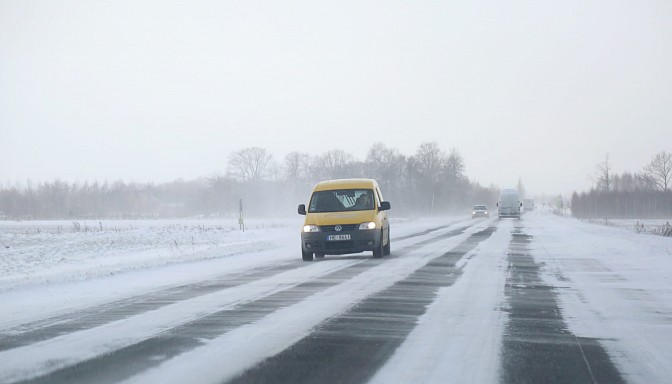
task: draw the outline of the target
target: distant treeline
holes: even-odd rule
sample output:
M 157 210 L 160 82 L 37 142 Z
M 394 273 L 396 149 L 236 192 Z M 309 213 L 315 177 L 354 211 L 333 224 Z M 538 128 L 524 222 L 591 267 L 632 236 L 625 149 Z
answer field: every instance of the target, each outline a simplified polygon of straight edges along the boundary
M 61 180 L 1 186 L 0 191 L 0 218 L 8 219 L 131 218 L 202 217 L 238 216 L 241 199 L 246 216 L 281 216 L 295 214 L 297 204 L 307 203 L 313 185 L 320 180 L 339 178 L 364 177 L 377 179 L 383 191 L 385 199 L 391 202 L 394 212 L 399 215 L 422 215 L 447 213 L 468 210 L 473 203 L 495 204 L 499 188 L 494 186 L 484 187 L 470 181 L 464 172 L 464 160 L 456 149 L 446 152 L 435 143 L 423 143 L 411 157 L 378 142 L 369 149 L 366 159 L 362 161 L 341 150 L 333 150 L 314 156 L 299 152 L 291 152 L 278 164 L 265 149 L 256 147 L 242 149 L 230 154 L 226 173 L 188 181 L 182 180 L 157 184 L 152 183 L 98 182 L 69 183 Z
M 572 216 L 579 218 L 672 218 L 672 190 L 670 190 L 670 184 L 672 180 L 672 154 L 664 151 L 653 157 L 650 163 L 644 167 L 641 172 L 633 174 L 627 172 L 620 174 L 613 173 L 608 154 L 601 163 L 596 165 L 595 180 L 595 187 L 588 192 L 578 193 L 574 192 L 570 201 Z
M 614 219 L 639 219 L 643 218 L 658 219 L 668 219 L 672 218 L 672 191 L 665 192 L 656 190 L 616 191 L 607 192 L 603 191 L 591 190 L 590 192 L 581 194 L 573 193 L 571 200 L 571 210 L 574 217 L 585 219 L 605 218 Z

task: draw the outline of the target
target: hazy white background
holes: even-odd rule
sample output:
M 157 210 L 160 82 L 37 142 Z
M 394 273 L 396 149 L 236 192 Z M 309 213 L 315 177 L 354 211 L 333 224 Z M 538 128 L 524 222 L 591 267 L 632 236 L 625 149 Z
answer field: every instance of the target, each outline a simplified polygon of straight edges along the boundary
M 437 141 L 444 150 L 458 149 L 465 158 L 467 176 L 485 185 L 513 186 L 521 178 L 529 194 L 564 193 L 589 188 L 594 167 L 608 152 L 615 172 L 638 171 L 658 152 L 672 150 L 672 2 L 668 1 L 306 1 L 50 1 L 0 0 L 0 181 L 116 179 L 161 182 L 179 178 L 192 179 L 225 170 L 229 152 L 251 146 L 265 147 L 279 160 L 290 150 L 319 154 L 331 149 L 344 149 L 363 161 L 369 147 L 378 140 L 411 156 L 422 142 Z

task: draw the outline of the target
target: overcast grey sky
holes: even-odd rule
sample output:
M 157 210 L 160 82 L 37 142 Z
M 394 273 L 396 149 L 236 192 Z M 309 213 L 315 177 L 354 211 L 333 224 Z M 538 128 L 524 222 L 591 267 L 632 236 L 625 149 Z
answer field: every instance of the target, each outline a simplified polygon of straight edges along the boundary
M 672 1 L 575 0 L 551 1 L 149 1 L 0 1 L 0 182 L 51 180 L 113 180 L 162 182 L 179 178 L 192 179 L 225 171 L 229 152 L 251 146 L 267 148 L 278 161 L 293 149 L 319 155 L 329 149 L 342 149 L 363 160 L 369 147 L 378 140 L 411 156 L 422 142 L 435 141 L 446 151 L 455 148 L 464 156 L 468 177 L 485 185 L 514 186 L 520 177 L 530 194 L 554 194 L 589 189 L 594 166 L 609 153 L 615 172 L 639 171 L 658 151 L 672 151 Z

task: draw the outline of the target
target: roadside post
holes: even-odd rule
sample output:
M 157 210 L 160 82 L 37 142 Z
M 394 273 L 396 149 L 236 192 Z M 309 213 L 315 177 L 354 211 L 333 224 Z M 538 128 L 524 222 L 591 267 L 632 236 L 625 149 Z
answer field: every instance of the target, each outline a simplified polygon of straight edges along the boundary
M 245 229 L 243 211 L 243 201 L 244 200 L 240 199 L 239 204 L 239 221 L 238 219 L 239 225 L 239 229 L 243 231 L 244 233 Z

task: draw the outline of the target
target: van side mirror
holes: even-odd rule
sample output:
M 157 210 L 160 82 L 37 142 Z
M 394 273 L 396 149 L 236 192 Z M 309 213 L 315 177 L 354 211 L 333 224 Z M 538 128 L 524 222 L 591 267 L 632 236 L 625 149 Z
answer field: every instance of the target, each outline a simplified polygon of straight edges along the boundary
M 499 205 L 499 203 L 496 203 L 497 208 Z
M 298 214 L 302 215 L 306 215 L 305 204 L 302 204 L 298 205 Z
M 386 201 L 382 201 L 380 206 L 379 211 L 383 211 L 391 209 L 391 207 L 390 203 Z
M 520 204 L 520 208 L 521 207 L 524 205 L 522 203 L 518 203 Z

